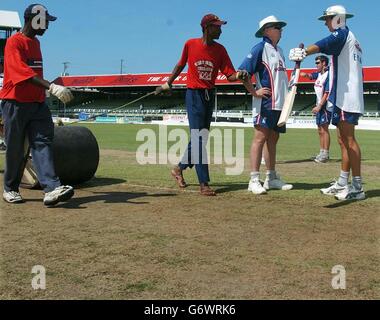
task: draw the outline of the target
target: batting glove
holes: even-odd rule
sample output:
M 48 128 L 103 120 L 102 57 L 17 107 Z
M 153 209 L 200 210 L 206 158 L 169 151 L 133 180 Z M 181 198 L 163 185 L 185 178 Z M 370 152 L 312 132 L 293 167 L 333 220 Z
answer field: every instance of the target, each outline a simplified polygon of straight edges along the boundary
M 290 50 L 289 56 L 289 60 L 298 62 L 303 61 L 307 54 L 305 49 L 298 48 L 294 48 Z
M 66 104 L 67 103 L 74 99 L 74 97 L 71 91 L 67 88 L 63 86 L 57 85 L 53 83 L 52 83 L 49 88 L 48 92 L 55 96 L 61 101 Z
M 248 72 L 245 70 L 239 70 L 236 74 L 236 79 L 239 80 L 244 80 L 248 78 Z
M 162 93 L 166 91 L 170 91 L 171 89 L 171 85 L 170 85 L 166 82 L 164 85 L 157 87 L 155 91 L 155 95 L 161 94 Z

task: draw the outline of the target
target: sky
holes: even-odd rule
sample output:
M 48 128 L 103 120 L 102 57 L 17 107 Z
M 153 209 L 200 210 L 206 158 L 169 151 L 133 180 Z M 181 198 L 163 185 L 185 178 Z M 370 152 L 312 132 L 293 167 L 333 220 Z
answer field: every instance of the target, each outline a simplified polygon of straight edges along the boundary
M 348 20 L 348 25 L 360 42 L 363 50 L 363 66 L 380 66 L 379 42 L 380 22 L 378 15 L 380 11 L 380 0 L 341 0 L 337 2 L 321 0 L 317 1 L 283 0 L 258 1 L 254 0 L 121 0 L 45 0 L 40 3 L 46 6 L 50 14 L 57 16 L 57 20 L 51 23 L 47 32 L 40 40 L 44 59 L 44 71 L 46 80 L 53 80 L 63 72 L 63 62 L 69 62 L 67 72 L 71 75 L 119 74 L 123 59 L 123 73 L 150 73 L 171 72 L 179 59 L 185 42 L 191 38 L 196 38 L 202 35 L 200 24 L 201 19 L 205 14 L 214 13 L 227 22 L 222 28 L 222 35 L 218 41 L 225 46 L 235 67 L 239 66 L 252 47 L 261 40 L 254 37 L 260 21 L 271 14 L 288 23 L 284 29 L 280 43 L 285 55 L 288 69 L 294 66 L 287 58 L 289 50 L 303 42 L 307 46 L 329 35 L 329 31 L 322 21 L 316 20 L 328 6 L 342 4 L 349 13 L 355 14 L 353 18 Z M 0 0 L 0 10 L 17 11 L 22 19 L 25 7 L 35 2 L 20 0 Z M 303 63 L 302 67 L 314 67 L 314 59 L 308 58 Z

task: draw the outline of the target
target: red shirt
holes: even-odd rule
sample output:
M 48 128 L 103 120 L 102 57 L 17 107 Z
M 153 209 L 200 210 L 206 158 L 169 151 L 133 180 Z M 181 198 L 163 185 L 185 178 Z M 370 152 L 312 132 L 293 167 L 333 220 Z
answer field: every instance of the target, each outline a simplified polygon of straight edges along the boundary
M 0 93 L 0 99 L 16 100 L 16 101 L 24 103 L 31 102 L 44 102 L 46 97 L 45 88 L 33 84 L 27 80 L 35 76 L 43 77 L 43 66 L 39 40 L 36 38 L 31 39 L 20 32 L 14 35 L 7 40 L 4 55 L 4 78 L 3 87 Z
M 211 45 L 205 45 L 202 38 L 188 40 L 185 44 L 181 58 L 177 65 L 185 66 L 188 62 L 187 83 L 187 87 L 193 89 L 210 89 L 214 87 L 216 78 L 218 74 L 219 70 L 226 76 L 228 77 L 236 72 L 225 48 L 220 44 L 216 42 Z

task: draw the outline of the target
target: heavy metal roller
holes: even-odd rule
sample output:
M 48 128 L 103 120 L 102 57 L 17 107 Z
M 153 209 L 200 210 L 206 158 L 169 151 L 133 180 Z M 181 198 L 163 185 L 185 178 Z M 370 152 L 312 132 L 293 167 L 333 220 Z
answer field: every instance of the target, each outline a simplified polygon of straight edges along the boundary
M 96 172 L 99 162 L 99 149 L 97 141 L 95 137 L 89 129 L 85 127 L 75 126 L 57 126 L 55 129 L 53 144 L 52 145 L 55 169 L 57 175 L 63 184 L 76 185 L 83 183 L 91 179 Z M 33 160 L 29 157 L 27 161 L 21 185 L 24 188 L 35 188 L 39 186 L 38 180 L 33 167 Z

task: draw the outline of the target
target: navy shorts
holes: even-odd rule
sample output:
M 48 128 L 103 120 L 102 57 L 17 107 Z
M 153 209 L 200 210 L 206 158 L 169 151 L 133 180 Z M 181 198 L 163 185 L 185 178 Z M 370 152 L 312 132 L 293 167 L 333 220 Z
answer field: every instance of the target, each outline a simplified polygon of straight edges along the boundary
M 279 133 L 285 133 L 286 131 L 286 125 L 282 126 L 283 127 L 278 127 L 277 124 L 281 114 L 281 111 L 275 110 L 269 110 L 262 108 L 260 114 L 259 114 L 253 118 L 253 123 L 255 127 L 258 126 L 262 126 L 260 127 L 271 129 Z
M 358 125 L 359 116 L 360 118 L 361 114 L 359 113 L 353 113 L 347 112 L 342 110 L 336 106 L 334 106 L 334 108 L 332 118 L 332 124 L 336 126 L 342 121 L 345 121 L 353 125 Z
M 325 108 L 321 110 L 316 114 L 316 122 L 317 126 L 321 126 L 326 124 L 330 124 L 331 122 L 332 113 L 328 111 Z

